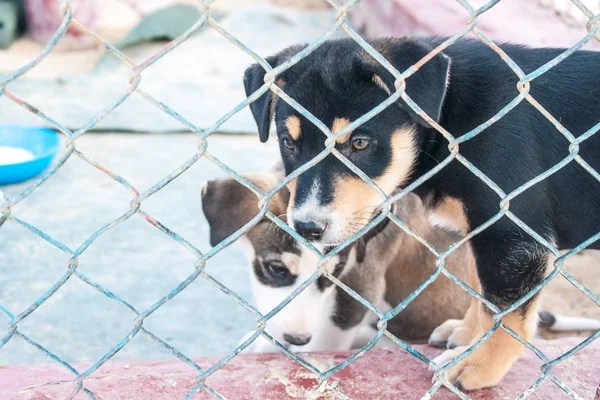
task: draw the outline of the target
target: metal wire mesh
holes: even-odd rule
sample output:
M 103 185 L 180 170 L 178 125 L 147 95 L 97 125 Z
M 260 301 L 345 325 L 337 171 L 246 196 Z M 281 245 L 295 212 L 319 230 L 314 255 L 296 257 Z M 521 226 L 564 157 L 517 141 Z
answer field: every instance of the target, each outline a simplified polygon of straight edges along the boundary
M 195 385 L 184 398 L 190 398 L 200 390 L 219 398 L 225 398 L 206 385 L 206 378 L 221 368 L 261 335 L 278 347 L 281 351 L 325 381 L 374 346 L 383 334 L 414 356 L 438 370 L 437 378 L 428 392 L 422 395 L 428 398 L 444 385 L 463 399 L 469 398 L 447 380 L 442 372 L 459 362 L 499 329 L 503 329 L 537 355 L 543 363 L 541 376 L 519 398 L 524 398 L 549 379 L 572 397 L 580 397 L 556 376 L 552 374 L 552 367 L 584 348 L 600 335 L 598 331 L 569 351 L 552 360 L 504 324 L 502 318 L 519 307 L 538 292 L 551 280 L 560 274 L 599 306 L 600 299 L 562 268 L 565 260 L 581 251 L 600 238 L 599 232 L 564 255 L 510 211 L 510 201 L 531 187 L 575 161 L 600 182 L 600 174 L 589 166 L 578 154 L 580 144 L 600 130 L 600 123 L 576 138 L 529 94 L 530 83 L 595 38 L 600 41 L 600 15 L 595 15 L 579 0 L 571 1 L 588 19 L 586 36 L 559 56 L 529 74 L 525 74 L 520 67 L 477 27 L 477 18 L 501 0 L 493 0 L 478 8 L 473 7 L 467 0 L 456 0 L 470 13 L 465 28 L 441 44 L 428 55 L 405 71 L 398 71 L 347 24 L 347 11 L 360 0 L 351 0 L 341 5 L 337 0 L 326 0 L 336 10 L 335 19 L 330 29 L 317 40 L 276 68 L 271 68 L 264 58 L 246 46 L 211 17 L 211 5 L 215 0 L 199 1 L 201 16 L 191 28 L 141 64 L 134 63 L 131 59 L 73 18 L 73 11 L 69 0 L 59 2 L 63 17 L 61 25 L 39 56 L 28 64 L 9 74 L 0 75 L 0 94 L 51 124 L 65 136 L 66 151 L 43 175 L 11 198 L 0 191 L 0 226 L 9 221 L 20 225 L 69 255 L 67 270 L 58 281 L 29 307 L 17 314 L 0 305 L 0 310 L 9 320 L 9 330 L 0 340 L 0 348 L 15 337 L 19 337 L 70 371 L 76 384 L 71 398 L 82 392 L 93 399 L 97 398 L 85 385 L 85 380 L 141 332 L 198 372 Z M 138 87 L 144 71 L 181 44 L 202 26 L 209 26 L 250 56 L 267 71 L 264 85 L 207 129 L 201 129 L 169 107 Z M 459 137 L 455 137 L 425 114 L 405 93 L 405 80 L 436 55 L 470 32 L 501 57 L 519 78 L 517 96 L 488 121 Z M 78 130 L 70 130 L 9 90 L 6 86 L 40 63 L 53 49 L 70 26 L 92 37 L 126 65 L 131 71 L 127 90 Z M 209 152 L 209 138 L 226 121 L 268 90 L 272 91 L 320 129 L 326 137 L 324 150 L 269 191 L 265 193 Z M 382 103 L 363 116 L 335 134 L 274 83 L 278 74 L 289 68 L 311 53 L 340 29 L 344 31 L 396 78 L 395 91 Z M 178 168 L 142 193 L 121 176 L 90 159 L 77 149 L 77 140 L 128 98 L 133 92 L 137 92 L 155 106 L 177 120 L 198 136 L 197 153 Z M 185 280 L 146 310 L 138 310 L 124 299 L 78 270 L 79 258 L 98 237 L 137 214 L 197 257 L 194 270 Z M 269 199 L 293 179 L 318 163 L 330 154 L 336 157 L 381 195 L 384 212 L 358 232 L 326 254 L 321 253 L 269 210 Z M 370 342 L 341 363 L 324 371 L 290 351 L 265 331 L 266 322 L 320 276 L 325 276 L 378 316 L 378 332 Z M 336 140 L 375 116 L 400 98 L 404 99 L 416 112 L 449 141 L 450 155 L 439 165 L 394 196 L 389 197 L 366 175 L 334 148 Z M 251 221 L 205 254 L 185 239 L 142 210 L 142 203 L 175 179 L 202 158 L 207 159 L 255 193 L 261 210 Z M 206 262 L 253 227 L 265 216 L 319 256 L 318 270 L 268 314 L 263 314 L 204 270 Z M 26 198 L 59 169 L 71 157 L 77 157 L 101 171 L 130 191 L 133 195 L 129 210 L 91 235 L 76 249 L 72 249 L 12 213 L 12 207 Z M 125 337 L 91 366 L 83 371 L 78 370 L 47 348 L 19 330 L 19 324 L 59 290 L 72 277 L 79 279 L 127 309 L 133 316 L 133 326 Z M 505 310 L 500 310 L 447 270 L 445 264 L 449 254 L 503 217 L 509 218 L 557 257 L 553 271 L 533 290 Z M 413 293 L 389 312 L 383 313 L 325 269 L 328 260 L 387 218 L 428 248 L 437 258 L 435 272 Z M 143 326 L 144 320 L 183 290 L 200 276 L 231 297 L 257 318 L 256 330 L 249 338 L 211 367 L 204 369 Z M 507 194 L 459 152 L 459 145 L 473 138 L 500 119 L 522 101 L 527 101 L 546 117 L 569 142 L 569 155 L 553 167 Z M 465 352 L 444 367 L 437 366 L 427 357 L 386 330 L 387 322 L 404 309 L 409 303 L 442 273 L 494 312 L 493 325 L 485 335 Z M 437 173 L 453 160 L 460 162 L 498 195 L 500 211 L 461 240 L 442 252 L 414 232 L 391 212 L 391 205 Z M 336 397 L 343 399 L 348 398 L 338 390 Z

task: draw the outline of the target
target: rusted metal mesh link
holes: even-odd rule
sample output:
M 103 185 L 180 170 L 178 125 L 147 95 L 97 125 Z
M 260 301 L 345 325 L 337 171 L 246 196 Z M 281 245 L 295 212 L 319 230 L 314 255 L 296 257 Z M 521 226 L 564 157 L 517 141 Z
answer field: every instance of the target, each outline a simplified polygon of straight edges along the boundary
M 574 348 L 553 360 L 502 323 L 502 318 L 540 291 L 547 283 L 558 275 L 563 276 L 600 306 L 600 299 L 563 269 L 564 261 L 600 238 L 600 232 L 564 255 L 510 211 L 510 201 L 535 184 L 545 179 L 571 162 L 576 162 L 600 182 L 600 174 L 589 166 L 578 154 L 580 144 L 600 130 L 600 123 L 576 138 L 538 103 L 530 94 L 530 83 L 594 38 L 600 40 L 600 15 L 594 15 L 580 0 L 571 0 L 587 17 L 587 35 L 571 48 L 528 75 L 477 27 L 477 18 L 501 0 L 492 1 L 477 9 L 466 0 L 457 0 L 469 13 L 465 28 L 441 44 L 425 57 L 405 71 L 398 71 L 347 24 L 347 11 L 359 0 L 351 0 L 342 5 L 336 0 L 326 0 L 337 11 L 332 26 L 324 35 L 277 68 L 271 68 L 265 59 L 228 32 L 211 17 L 211 0 L 199 1 L 201 16 L 191 28 L 141 64 L 134 63 L 131 59 L 73 18 L 73 10 L 68 0 L 59 2 L 63 17 L 61 25 L 43 51 L 36 59 L 12 73 L 0 76 L 0 94 L 51 124 L 65 136 L 66 151 L 42 176 L 10 199 L 0 191 L 0 226 L 8 221 L 21 225 L 70 256 L 66 271 L 56 283 L 30 306 L 17 314 L 0 305 L 0 310 L 9 320 L 9 330 L 0 340 L 0 348 L 15 337 L 19 337 L 70 371 L 76 384 L 71 398 L 81 391 L 94 400 L 95 394 L 85 387 L 85 380 L 141 332 L 199 372 L 195 384 L 185 398 L 190 398 L 200 390 L 219 398 L 225 398 L 206 385 L 206 378 L 222 367 L 262 334 L 283 352 L 325 381 L 374 346 L 383 334 L 414 356 L 437 369 L 437 377 L 429 391 L 422 396 L 428 398 L 444 385 L 463 399 L 469 398 L 447 381 L 441 372 L 451 367 L 469 354 L 498 329 L 503 329 L 542 359 L 542 376 L 520 396 L 524 398 L 549 379 L 572 397 L 579 397 L 552 373 L 552 367 L 582 349 L 600 335 L 600 330 Z M 264 85 L 207 129 L 200 129 L 168 106 L 138 87 L 145 70 L 177 47 L 201 27 L 207 25 L 218 32 L 251 57 L 267 71 Z M 405 80 L 437 54 L 470 32 L 501 57 L 520 79 L 517 86 L 519 94 L 490 120 L 460 137 L 455 137 L 425 114 L 405 93 Z M 131 69 L 129 85 L 126 91 L 78 130 L 70 130 L 9 90 L 10 84 L 42 61 L 71 26 L 89 35 Z M 288 176 L 266 194 L 209 152 L 209 137 L 227 120 L 269 89 L 323 131 L 326 148 L 312 160 Z M 335 134 L 275 84 L 276 76 L 311 53 L 341 28 L 396 78 L 395 91 L 382 103 L 363 116 Z M 135 91 L 158 108 L 177 120 L 198 136 L 197 154 L 142 194 L 129 182 L 88 157 L 77 149 L 77 140 L 127 99 Z M 140 216 L 195 255 L 197 260 L 186 279 L 146 310 L 138 310 L 125 300 L 78 270 L 79 257 L 98 237 L 134 215 Z M 326 254 L 322 254 L 268 209 L 270 198 L 291 180 L 318 163 L 329 154 L 334 155 L 381 195 L 383 212 L 361 230 Z M 290 351 L 265 331 L 266 323 L 304 289 L 323 274 L 379 317 L 377 336 L 343 362 L 324 372 Z M 210 251 L 203 253 L 188 241 L 142 210 L 143 202 L 179 176 L 203 156 L 256 194 L 260 212 L 252 220 Z M 432 170 L 394 196 L 389 197 L 367 176 L 335 149 L 336 140 L 375 116 L 401 98 L 449 141 L 450 155 Z M 205 268 L 206 262 L 258 223 L 264 215 L 320 257 L 317 271 L 274 309 L 265 315 L 210 275 Z M 128 189 L 133 195 L 128 212 L 92 233 L 76 250 L 71 248 L 13 214 L 11 209 L 40 186 L 72 156 L 85 161 Z M 72 277 L 79 279 L 129 310 L 134 317 L 131 331 L 107 353 L 84 371 L 76 369 L 47 348 L 19 330 L 19 324 L 61 288 Z M 510 307 L 501 311 L 444 268 L 446 260 L 453 251 L 503 217 L 509 218 L 555 255 L 554 270 L 534 289 Z M 389 312 L 382 312 L 325 270 L 326 262 L 383 220 L 388 218 L 408 234 L 416 238 L 437 257 L 435 272 L 411 295 Z M 254 334 L 210 368 L 202 369 L 199 365 L 144 327 L 144 319 L 173 298 L 198 277 L 202 277 L 235 300 L 256 317 L 257 323 Z M 496 122 L 522 101 L 527 101 L 546 117 L 569 142 L 569 155 L 553 167 L 510 193 L 505 192 L 459 153 L 459 145 L 471 139 Z M 442 368 L 386 330 L 387 322 L 401 311 L 441 274 L 445 275 L 494 312 L 494 324 L 486 334 L 465 352 Z M 442 253 L 417 234 L 390 212 L 390 205 L 429 179 L 453 160 L 460 162 L 498 195 L 500 211 Z M 342 399 L 348 398 L 338 390 L 336 396 Z

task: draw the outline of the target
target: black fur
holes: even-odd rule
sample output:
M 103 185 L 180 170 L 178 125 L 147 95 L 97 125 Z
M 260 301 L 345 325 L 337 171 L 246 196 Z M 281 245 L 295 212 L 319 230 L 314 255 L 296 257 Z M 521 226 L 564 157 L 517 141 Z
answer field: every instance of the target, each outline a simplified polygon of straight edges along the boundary
M 448 48 L 443 55 L 438 55 L 407 80 L 407 92 L 433 118 L 456 137 L 468 132 L 491 118 L 518 95 L 516 75 L 498 55 L 479 41 L 462 40 Z M 371 80 L 370 74 L 374 71 L 391 87 L 392 77 L 374 64 L 353 40 L 329 41 L 282 75 L 286 92 L 329 127 L 335 117 L 345 117 L 353 121 L 384 101 L 389 96 Z M 523 101 L 505 116 L 476 137 L 460 145 L 460 153 L 508 193 L 547 170 L 568 156 L 569 143 L 546 118 L 527 101 Z M 574 161 L 567 166 L 511 201 L 510 210 L 543 237 L 556 243 L 560 249 L 573 248 L 600 230 L 600 183 Z M 471 240 L 485 296 L 500 307 L 505 307 L 521 297 L 538 284 L 544 275 L 547 251 L 507 217 L 503 218 Z M 531 95 L 577 138 L 600 121 L 600 53 L 579 51 L 531 82 Z M 417 162 L 406 186 L 441 162 L 449 153 L 446 140 L 436 130 L 429 128 L 400 99 L 397 107 L 391 106 L 353 133 L 368 136 L 372 142 L 368 149 L 355 154 L 340 144 L 338 149 L 371 178 L 379 177 L 391 161 L 390 143 L 392 131 L 407 125 L 415 129 Z M 430 206 L 449 196 L 463 202 L 471 229 L 478 227 L 499 211 L 499 197 L 477 177 L 457 161 L 453 162 L 414 191 Z M 443 39 L 385 39 L 371 42 L 376 49 L 385 49 L 384 56 L 401 72 L 414 63 Z M 308 161 L 324 148 L 324 134 L 301 116 L 302 133 L 293 150 L 280 146 L 285 169 L 288 174 Z M 351 171 L 332 156 L 328 156 L 307 174 L 300 175 L 297 184 L 297 198 L 301 200 L 317 175 L 325 183 L 324 192 L 334 190 L 326 185 L 341 175 L 352 175 Z M 500 47 L 528 74 L 562 53 L 564 49 L 537 49 L 505 44 Z M 581 144 L 579 154 L 593 169 L 600 170 L 600 132 Z M 299 114 L 279 100 L 276 110 L 276 122 L 279 139 L 286 138 L 285 118 Z M 439 82 L 446 82 L 448 59 L 450 63 L 449 87 L 443 92 Z M 246 73 L 246 81 L 255 74 L 252 68 Z M 297 48 L 280 53 L 289 57 Z M 248 95 L 257 88 L 246 85 Z M 257 121 L 264 121 L 264 115 L 259 113 Z M 589 247 L 599 249 L 597 242 Z
M 269 90 L 249 105 L 251 111 L 257 123 L 260 140 L 264 142 L 268 141 L 271 119 L 274 116 L 270 114 L 271 102 L 274 100 L 272 92 Z M 246 93 L 250 95 L 265 84 L 264 79 L 266 72 L 260 65 L 255 64 L 246 71 L 244 77 L 244 84 Z M 292 46 L 274 56 L 265 59 L 271 67 L 275 67 L 285 61 L 296 53 L 303 49 L 306 46 Z
M 349 254 L 353 246 L 349 246 L 341 251 L 338 255 L 338 262 L 331 273 L 332 277 L 339 278 L 344 271 L 346 265 L 348 260 Z M 327 288 L 334 284 L 330 279 L 325 276 L 320 276 L 316 282 L 319 291 L 323 292 Z M 333 248 L 326 248 L 324 253 L 328 253 Z
M 324 290 L 334 284 L 333 283 L 333 282 L 325 276 L 322 276 L 317 279 L 316 283 L 319 290 L 319 291 L 323 292 Z M 335 265 L 333 272 L 332 270 L 332 276 L 336 277 L 337 278 L 340 276 L 343 271 L 346 264 L 346 261 L 342 261 Z
M 542 312 L 544 311 L 540 312 L 539 311 L 538 317 L 539 315 L 539 321 L 538 326 L 545 328 L 551 328 L 556 322 L 556 317 L 552 314 L 548 312 Z
M 292 286 L 296 281 L 298 276 L 289 272 L 289 269 L 281 262 L 277 261 L 276 265 L 287 273 L 282 275 L 274 274 L 269 268 L 270 261 L 255 259 L 253 262 L 253 266 L 254 274 L 258 281 L 264 285 L 277 288 L 280 287 Z
M 336 307 L 333 314 L 331 316 L 331 321 L 338 327 L 343 330 L 346 330 L 354 327 L 360 324 L 364 318 L 365 315 L 368 311 L 367 307 L 363 305 L 352 297 L 345 291 L 339 287 L 336 286 L 335 290 L 336 302 L 335 300 Z

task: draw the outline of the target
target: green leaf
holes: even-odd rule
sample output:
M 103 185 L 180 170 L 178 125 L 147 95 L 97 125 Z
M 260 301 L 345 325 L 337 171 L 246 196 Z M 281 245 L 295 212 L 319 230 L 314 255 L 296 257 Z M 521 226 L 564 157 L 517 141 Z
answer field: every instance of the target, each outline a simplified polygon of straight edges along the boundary
M 18 10 L 14 4 L 8 3 L 0 2 L 0 49 L 8 49 L 17 37 L 17 32 Z
M 200 14 L 197 8 L 191 5 L 179 4 L 160 9 L 148 15 L 123 39 L 115 45 L 119 49 L 146 41 L 169 40 L 173 40 L 182 34 L 188 29 L 200 18 Z

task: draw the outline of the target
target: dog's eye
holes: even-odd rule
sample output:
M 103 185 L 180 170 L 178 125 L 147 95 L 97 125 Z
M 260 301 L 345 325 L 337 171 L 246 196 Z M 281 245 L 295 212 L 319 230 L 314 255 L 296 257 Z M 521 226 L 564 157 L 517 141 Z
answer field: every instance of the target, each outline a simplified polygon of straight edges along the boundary
M 295 146 L 292 140 L 288 138 L 283 138 L 282 141 L 285 147 L 289 149 L 289 150 L 293 150 Z
M 285 278 L 289 276 L 290 272 L 287 267 L 286 267 L 282 264 L 270 262 L 266 262 L 268 263 L 265 263 L 265 267 L 270 275 L 276 278 L 280 279 Z
M 367 148 L 369 144 L 369 140 L 364 138 L 354 138 L 351 143 L 354 150 L 363 150 Z

